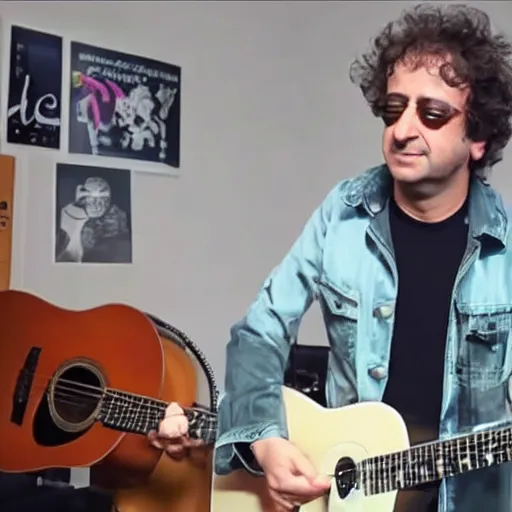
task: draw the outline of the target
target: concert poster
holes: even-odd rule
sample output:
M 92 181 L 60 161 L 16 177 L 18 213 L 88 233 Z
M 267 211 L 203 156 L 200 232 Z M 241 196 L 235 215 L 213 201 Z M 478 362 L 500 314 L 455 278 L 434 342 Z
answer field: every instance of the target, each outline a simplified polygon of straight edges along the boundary
M 75 42 L 71 42 L 71 71 L 69 130 L 69 153 L 125 158 L 165 164 L 174 167 L 180 167 L 180 123 L 181 67 L 146 58 Z
M 62 37 L 14 25 L 11 28 L 10 60 L 8 94 L 8 104 L 6 120 L 7 126 L 7 142 L 11 143 L 56 149 L 60 149 L 62 76 Z
M 59 163 L 56 167 L 55 216 L 55 234 L 54 255 L 56 263 L 132 263 L 131 170 Z

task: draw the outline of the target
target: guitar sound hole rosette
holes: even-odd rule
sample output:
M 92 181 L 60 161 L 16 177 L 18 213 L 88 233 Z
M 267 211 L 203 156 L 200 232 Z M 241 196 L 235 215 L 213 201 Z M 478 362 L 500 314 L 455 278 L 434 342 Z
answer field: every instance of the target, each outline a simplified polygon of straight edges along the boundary
M 48 402 L 50 415 L 56 426 L 66 432 L 74 433 L 81 432 L 87 429 L 95 422 L 100 410 L 103 392 L 106 387 L 106 381 L 100 370 L 93 362 L 81 359 L 69 361 L 58 370 L 52 379 L 48 391 Z

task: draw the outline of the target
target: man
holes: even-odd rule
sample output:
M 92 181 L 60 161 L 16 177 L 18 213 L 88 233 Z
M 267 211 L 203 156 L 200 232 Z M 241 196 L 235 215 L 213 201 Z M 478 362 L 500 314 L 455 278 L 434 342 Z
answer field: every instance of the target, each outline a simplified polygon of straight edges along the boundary
M 483 172 L 502 159 L 502 151 L 511 137 L 512 91 L 511 45 L 502 37 L 493 34 L 486 14 L 466 6 L 417 5 L 403 14 L 398 21 L 388 24 L 377 37 L 370 52 L 352 65 L 352 80 L 359 85 L 372 110 L 384 123 L 382 148 L 385 164 L 336 185 L 312 216 L 284 260 L 272 271 L 243 319 L 232 328 L 227 351 L 225 394 L 220 403 L 215 472 L 223 475 L 242 465 L 249 471 L 265 475 L 273 499 L 282 510 L 290 510 L 327 492 L 330 483 L 288 439 L 280 392 L 289 349 L 303 316 L 314 299 L 320 301 L 331 350 L 326 394 L 330 408 L 363 401 L 383 401 L 395 407 L 406 421 L 412 443 L 451 436 L 483 425 L 512 418 L 507 388 L 512 371 L 512 256 L 510 224 L 499 195 L 482 178 Z M 507 464 L 443 480 L 438 484 L 400 493 L 396 509 L 402 512 L 506 512 L 510 511 L 512 472 Z M 170 419 L 163 423 L 163 430 L 172 428 Z

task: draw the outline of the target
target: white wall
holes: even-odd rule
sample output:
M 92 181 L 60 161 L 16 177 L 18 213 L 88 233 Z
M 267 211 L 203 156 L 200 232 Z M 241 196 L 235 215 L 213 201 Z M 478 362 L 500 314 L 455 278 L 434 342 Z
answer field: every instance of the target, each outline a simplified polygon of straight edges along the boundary
M 226 345 L 230 327 L 244 312 L 269 270 L 279 261 L 301 229 L 305 220 L 335 182 L 379 162 L 381 124 L 371 117 L 359 91 L 349 82 L 348 67 L 352 58 L 367 46 L 368 40 L 383 23 L 397 14 L 408 2 L 140 2 L 0 2 L 1 20 L 60 34 L 74 40 L 163 60 L 182 67 L 182 165 L 180 178 L 137 172 L 133 181 L 134 264 L 130 266 L 72 266 L 52 264 L 54 161 L 72 161 L 67 155 L 2 145 L 2 152 L 19 155 L 16 194 L 13 287 L 28 289 L 68 308 L 85 308 L 112 301 L 123 301 L 154 313 L 183 330 L 205 350 L 222 388 Z M 324 343 L 324 333 L 318 312 L 306 317 L 300 338 L 306 343 Z M 512 2 L 485 2 L 485 7 L 502 28 L 512 22 Z M 510 148 L 506 153 L 507 164 L 498 166 L 496 181 L 509 200 L 512 196 L 512 180 L 507 170 Z M 66 71 L 63 102 L 67 107 L 68 83 Z M 8 71 L 4 60 L 3 75 Z

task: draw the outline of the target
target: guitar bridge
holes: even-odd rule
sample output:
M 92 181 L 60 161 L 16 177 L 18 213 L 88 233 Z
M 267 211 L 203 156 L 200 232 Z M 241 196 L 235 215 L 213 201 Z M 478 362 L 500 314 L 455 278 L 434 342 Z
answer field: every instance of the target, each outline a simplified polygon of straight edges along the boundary
M 12 410 L 11 415 L 11 422 L 18 425 L 22 425 L 30 394 L 35 373 L 41 352 L 41 348 L 33 347 L 29 352 L 26 358 L 23 368 L 20 370 L 13 396 Z

